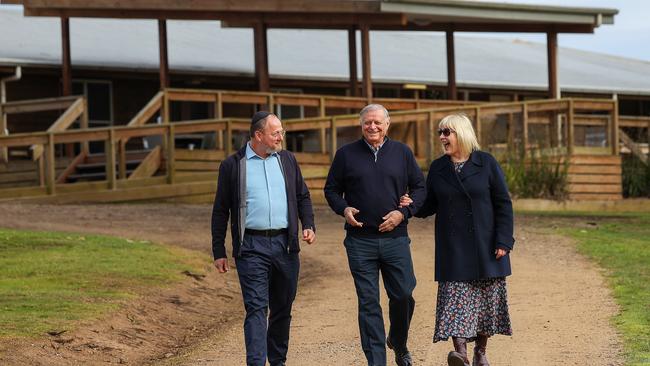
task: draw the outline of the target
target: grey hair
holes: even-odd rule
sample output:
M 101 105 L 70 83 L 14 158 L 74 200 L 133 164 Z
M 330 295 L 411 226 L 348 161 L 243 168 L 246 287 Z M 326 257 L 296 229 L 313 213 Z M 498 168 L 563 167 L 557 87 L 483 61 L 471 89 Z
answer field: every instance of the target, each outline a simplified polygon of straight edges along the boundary
M 360 123 L 362 124 L 364 115 L 368 113 L 369 112 L 377 110 L 382 110 L 384 114 L 384 117 L 386 122 L 390 122 L 389 112 L 387 110 L 383 105 L 379 104 L 369 104 L 362 109 L 359 114 Z
M 261 131 L 265 128 L 268 118 L 272 116 L 276 117 L 278 117 L 273 114 L 269 114 L 268 116 L 259 120 L 255 123 L 251 124 L 250 131 L 250 137 L 253 138 L 255 134 L 256 131 Z

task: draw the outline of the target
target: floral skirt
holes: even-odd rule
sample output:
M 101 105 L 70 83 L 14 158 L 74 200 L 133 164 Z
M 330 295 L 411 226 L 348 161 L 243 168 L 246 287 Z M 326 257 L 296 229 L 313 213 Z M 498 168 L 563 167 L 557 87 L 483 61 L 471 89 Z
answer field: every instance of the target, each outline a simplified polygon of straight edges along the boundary
M 433 342 L 446 340 L 450 337 L 458 337 L 467 338 L 472 341 L 480 334 L 490 336 L 495 334 L 512 335 L 512 331 L 507 302 L 506 281 L 504 277 L 467 281 L 452 281 L 439 283 L 437 299 L 436 320 Z

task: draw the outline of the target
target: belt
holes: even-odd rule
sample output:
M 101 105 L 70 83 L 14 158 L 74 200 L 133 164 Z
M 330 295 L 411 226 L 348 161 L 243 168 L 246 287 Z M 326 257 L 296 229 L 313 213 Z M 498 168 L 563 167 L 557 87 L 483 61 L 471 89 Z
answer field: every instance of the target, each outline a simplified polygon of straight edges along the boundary
M 245 234 L 248 234 L 254 236 L 258 236 L 271 237 L 281 235 L 286 233 L 289 231 L 285 228 L 281 228 L 283 229 L 273 229 L 263 230 L 245 229 Z

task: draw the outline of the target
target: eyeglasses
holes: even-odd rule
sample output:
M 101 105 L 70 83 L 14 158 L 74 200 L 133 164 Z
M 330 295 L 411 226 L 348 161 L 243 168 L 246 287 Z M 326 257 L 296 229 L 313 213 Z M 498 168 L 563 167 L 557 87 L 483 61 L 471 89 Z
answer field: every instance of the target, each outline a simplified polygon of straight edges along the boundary
M 276 138 L 280 137 L 280 136 L 284 138 L 286 134 L 286 131 L 284 130 L 280 130 L 269 134 L 267 134 L 274 138 Z
M 453 133 L 457 132 L 449 128 L 445 128 L 443 129 L 438 129 L 437 131 L 438 135 L 442 134 L 443 135 L 446 137 L 447 137 L 452 133 Z

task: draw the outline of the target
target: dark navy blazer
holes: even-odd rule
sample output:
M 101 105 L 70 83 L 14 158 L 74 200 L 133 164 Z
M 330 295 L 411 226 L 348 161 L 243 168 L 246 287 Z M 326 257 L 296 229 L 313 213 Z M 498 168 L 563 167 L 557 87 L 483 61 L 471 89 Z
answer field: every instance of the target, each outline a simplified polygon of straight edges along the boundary
M 512 204 L 502 170 L 493 156 L 481 151 L 474 151 L 458 175 L 455 171 L 450 157 L 445 155 L 432 162 L 427 179 L 427 197 L 425 203 L 417 213 L 416 217 L 425 217 L 436 214 L 435 225 L 435 281 L 463 281 L 506 276 L 511 274 L 509 253 L 497 261 L 494 253 L 496 248 L 501 248 L 511 251 L 514 245 Z

